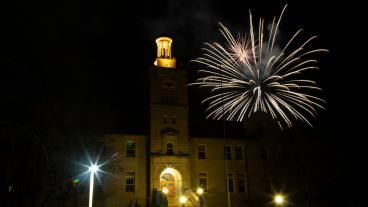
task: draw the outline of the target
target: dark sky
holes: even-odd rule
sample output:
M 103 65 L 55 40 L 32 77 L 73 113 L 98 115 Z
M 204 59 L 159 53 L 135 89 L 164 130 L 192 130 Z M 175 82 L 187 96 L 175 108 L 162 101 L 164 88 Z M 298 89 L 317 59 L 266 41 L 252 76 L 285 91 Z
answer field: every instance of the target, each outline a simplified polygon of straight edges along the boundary
M 251 9 L 255 17 L 263 16 L 267 21 L 271 21 L 273 16 L 278 16 L 286 2 L 282 1 L 244 1 L 226 0 L 205 1 L 187 0 L 163 1 L 59 1 L 31 1 L 19 0 L 2 3 L 0 13 L 0 41 L 1 115 L 2 120 L 41 127 L 56 126 L 68 129 L 80 130 L 123 131 L 144 131 L 147 120 L 147 71 L 155 59 L 155 38 L 163 34 L 168 35 L 174 39 L 173 52 L 179 62 L 188 66 L 190 81 L 196 73 L 187 62 L 198 55 L 203 42 L 208 41 L 219 40 L 218 22 L 224 23 L 232 32 L 248 32 L 248 10 Z M 358 73 L 352 70 L 364 70 L 357 61 L 351 61 L 358 58 L 350 51 L 356 51 L 360 42 L 352 28 L 356 28 L 359 12 L 355 12 L 359 5 L 343 3 L 328 4 L 314 1 L 306 1 L 290 2 L 280 27 L 282 36 L 288 37 L 299 28 L 303 28 L 306 36 L 318 35 L 320 38 L 315 42 L 315 46 L 329 49 L 331 53 L 319 55 L 318 59 L 321 70 L 315 77 L 323 88 L 328 102 L 328 112 L 322 112 L 316 123 L 316 128 L 335 135 L 337 129 L 351 139 L 355 139 L 361 125 L 355 115 L 363 114 L 360 89 L 362 85 Z M 193 111 L 201 111 L 198 94 L 195 90 L 190 90 L 192 96 L 190 106 Z

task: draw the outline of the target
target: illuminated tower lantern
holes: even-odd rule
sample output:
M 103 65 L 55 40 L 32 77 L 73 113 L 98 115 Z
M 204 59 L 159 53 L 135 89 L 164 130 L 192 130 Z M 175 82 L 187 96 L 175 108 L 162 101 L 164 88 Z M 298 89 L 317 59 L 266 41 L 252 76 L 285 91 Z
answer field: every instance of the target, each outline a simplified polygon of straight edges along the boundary
M 159 67 L 168 68 L 175 68 L 176 66 L 176 61 L 171 55 L 171 49 L 172 39 L 168 37 L 160 37 L 156 39 L 157 49 L 157 57 L 155 62 L 154 65 Z

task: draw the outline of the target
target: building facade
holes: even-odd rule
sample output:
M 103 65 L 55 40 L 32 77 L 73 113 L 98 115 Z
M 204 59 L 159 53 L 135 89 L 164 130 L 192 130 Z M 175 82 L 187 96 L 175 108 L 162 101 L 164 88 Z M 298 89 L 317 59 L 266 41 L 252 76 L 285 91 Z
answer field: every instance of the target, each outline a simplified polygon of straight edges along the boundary
M 105 206 L 113 207 L 130 206 L 156 206 L 163 195 L 166 199 L 169 207 L 181 206 L 180 200 L 185 206 L 206 206 L 210 207 L 229 206 L 238 207 L 251 205 L 251 196 L 256 197 L 258 192 L 263 191 L 267 175 L 264 163 L 268 160 L 268 150 L 263 143 L 245 139 L 190 137 L 188 131 L 188 106 L 187 73 L 185 69 L 176 67 L 176 60 L 172 57 L 171 50 L 172 39 L 166 37 L 161 37 L 156 40 L 157 48 L 157 57 L 154 65 L 150 70 L 150 135 L 130 135 L 118 134 L 106 136 L 103 141 L 105 146 L 121 155 L 111 164 L 108 170 L 116 176 L 112 177 L 106 176 L 103 188 L 106 196 Z M 196 192 L 200 187 L 204 192 Z M 257 178 L 252 180 L 250 177 Z

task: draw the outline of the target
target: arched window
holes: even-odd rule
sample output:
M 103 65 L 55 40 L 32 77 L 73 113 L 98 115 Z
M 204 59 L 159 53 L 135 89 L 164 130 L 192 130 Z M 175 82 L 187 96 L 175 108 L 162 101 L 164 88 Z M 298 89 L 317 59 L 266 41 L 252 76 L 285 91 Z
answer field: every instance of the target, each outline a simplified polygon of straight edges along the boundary
M 174 147 L 172 143 L 168 143 L 167 146 L 167 154 L 170 154 L 168 155 L 173 154 L 174 154 Z

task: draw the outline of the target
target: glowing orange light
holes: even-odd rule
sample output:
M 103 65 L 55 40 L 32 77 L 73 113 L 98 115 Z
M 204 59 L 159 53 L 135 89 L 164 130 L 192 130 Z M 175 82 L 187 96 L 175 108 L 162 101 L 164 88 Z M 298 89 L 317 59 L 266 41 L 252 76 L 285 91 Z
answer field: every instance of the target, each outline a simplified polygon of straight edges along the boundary
M 154 63 L 155 66 L 166 68 L 175 68 L 176 66 L 176 61 L 173 57 L 172 59 L 171 50 L 172 39 L 168 37 L 160 37 L 156 39 L 157 49 L 157 57 Z

